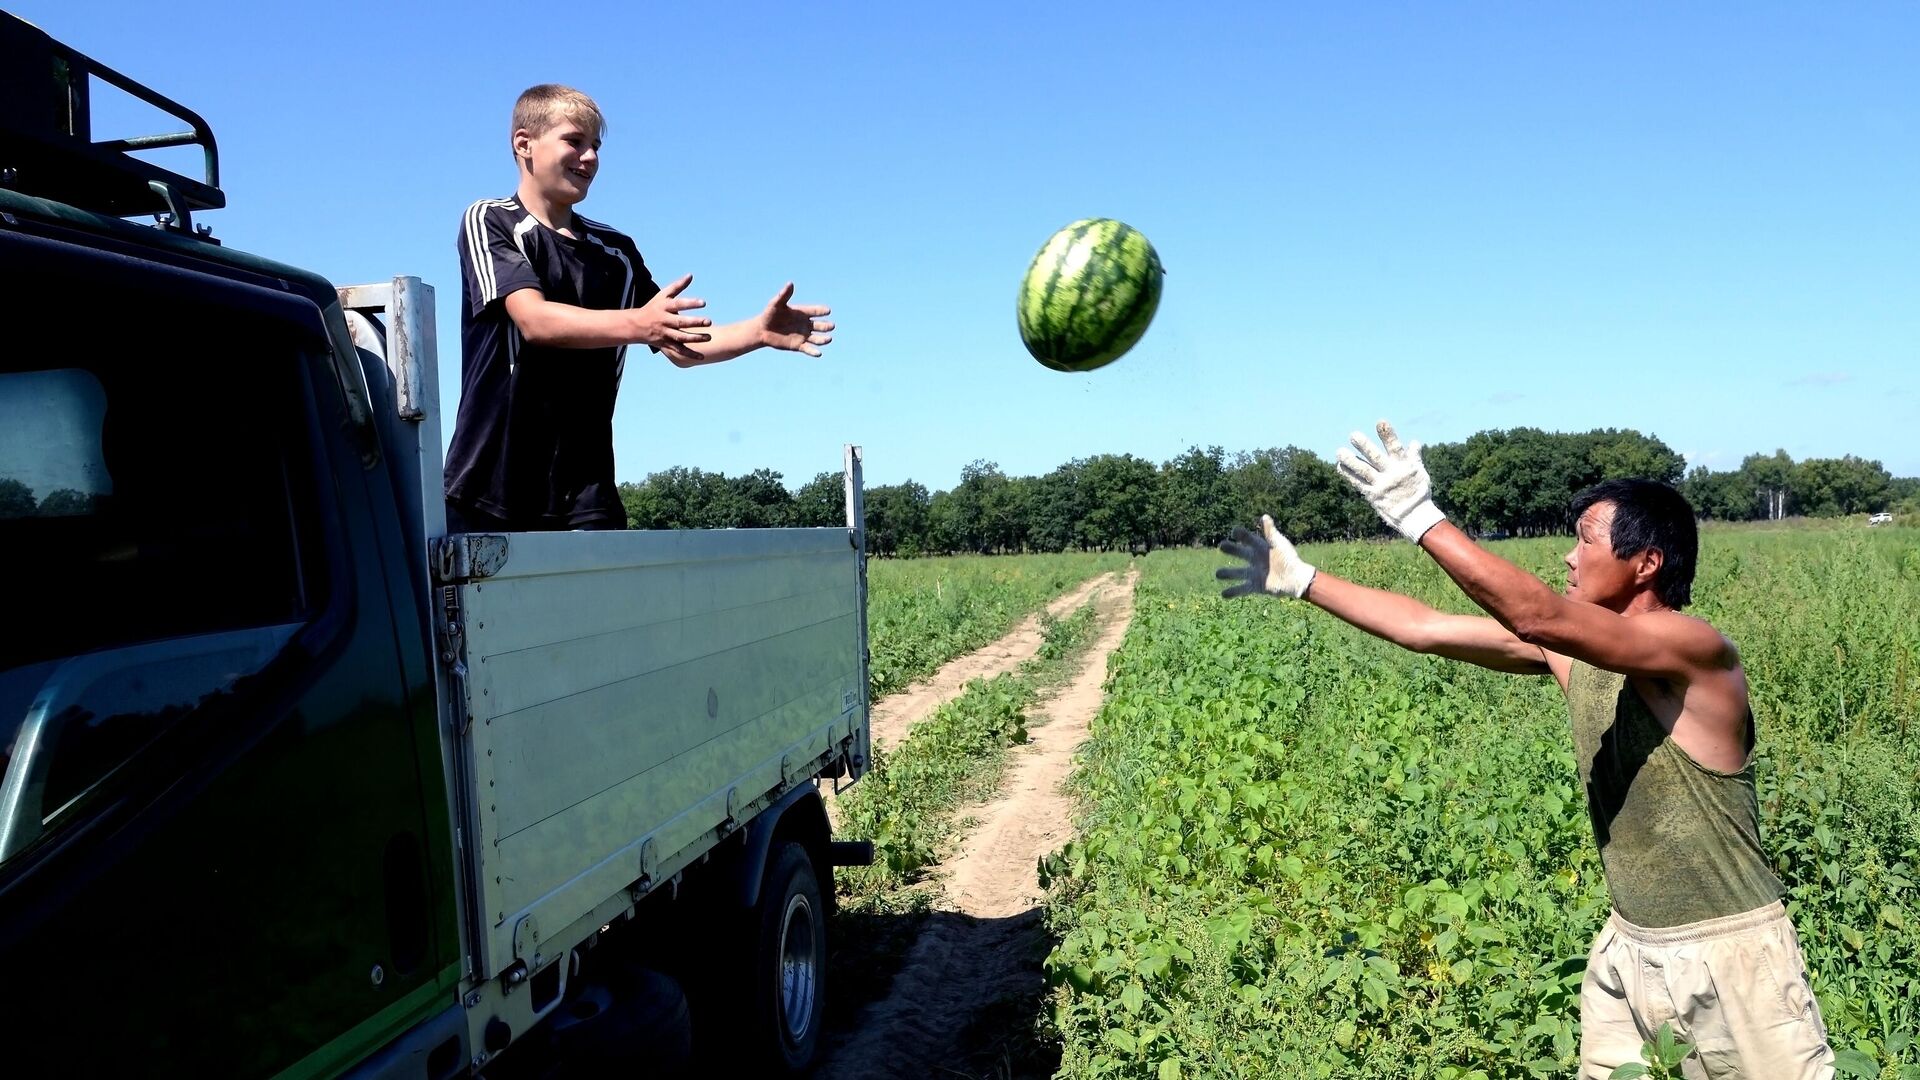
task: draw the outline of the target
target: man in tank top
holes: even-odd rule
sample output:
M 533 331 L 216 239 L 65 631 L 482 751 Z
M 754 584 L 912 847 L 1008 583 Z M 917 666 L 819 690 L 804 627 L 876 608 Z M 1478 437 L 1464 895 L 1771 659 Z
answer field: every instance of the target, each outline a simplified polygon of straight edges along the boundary
M 1308 566 L 1266 516 L 1259 534 L 1240 528 L 1220 548 L 1248 563 L 1218 570 L 1229 598 L 1259 592 L 1307 600 L 1365 631 L 1407 648 L 1507 672 L 1553 676 L 1568 699 L 1576 754 L 1613 909 L 1591 948 L 1581 994 L 1582 1080 L 1603 1080 L 1622 1064 L 1639 1061 L 1641 1045 L 1667 1023 L 1697 1051 L 1681 1065 L 1686 1077 L 1831 1077 L 1834 1059 L 1794 931 L 1760 843 L 1753 768 L 1754 720 L 1738 648 L 1706 622 L 1680 612 L 1689 601 L 1698 543 L 1693 510 L 1672 487 L 1648 480 L 1609 480 L 1575 497 L 1576 537 L 1569 555 L 1566 595 L 1472 541 L 1435 507 L 1417 443 L 1402 445 L 1390 424 L 1379 422 L 1380 445 L 1355 432 L 1337 468 L 1391 526 L 1426 551 L 1491 618 L 1441 613 L 1410 597 L 1350 583 Z

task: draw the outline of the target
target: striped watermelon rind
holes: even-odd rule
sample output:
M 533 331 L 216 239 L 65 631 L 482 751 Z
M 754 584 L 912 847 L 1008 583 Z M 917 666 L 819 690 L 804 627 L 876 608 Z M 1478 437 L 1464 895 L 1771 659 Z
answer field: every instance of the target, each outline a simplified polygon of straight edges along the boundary
M 1104 366 L 1128 352 L 1144 334 L 1158 307 L 1164 270 L 1156 251 L 1141 232 L 1112 218 L 1089 218 L 1075 221 L 1056 232 L 1038 251 L 1021 283 L 1017 309 L 1019 330 L 1025 347 L 1042 365 L 1058 371 L 1085 372 Z

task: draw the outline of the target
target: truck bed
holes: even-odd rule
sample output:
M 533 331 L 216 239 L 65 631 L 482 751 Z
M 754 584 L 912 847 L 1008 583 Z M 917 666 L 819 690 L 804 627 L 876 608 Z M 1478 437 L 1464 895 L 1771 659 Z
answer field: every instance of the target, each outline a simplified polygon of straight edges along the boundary
M 662 882 L 788 788 L 809 780 L 839 756 L 865 755 L 865 700 L 860 555 L 847 528 L 478 534 L 451 538 L 468 579 L 458 584 L 465 675 L 452 688 L 467 732 L 471 801 L 466 831 L 475 856 L 481 936 L 475 960 L 483 978 L 496 976 L 519 958 L 533 964 L 541 932 L 559 932 L 641 879 Z

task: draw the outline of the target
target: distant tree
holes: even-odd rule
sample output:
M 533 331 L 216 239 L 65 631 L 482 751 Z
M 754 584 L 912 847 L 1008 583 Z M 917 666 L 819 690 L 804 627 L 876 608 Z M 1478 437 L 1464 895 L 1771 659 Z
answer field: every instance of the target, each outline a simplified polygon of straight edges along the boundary
M 1075 526 L 1085 515 L 1083 476 L 1086 464 L 1084 459 L 1076 459 L 1060 466 L 1035 481 L 1028 499 L 1028 542 L 1033 551 L 1060 552 L 1080 545 Z
M 1130 454 L 1102 454 L 1086 460 L 1082 473 L 1085 512 L 1076 525 L 1077 539 L 1084 548 L 1111 550 L 1151 547 L 1160 476 L 1158 469 L 1150 462 Z
M 1568 507 L 1574 494 L 1605 479 L 1640 477 L 1680 485 L 1685 469 L 1684 459 L 1659 439 L 1631 430 L 1599 429 L 1583 433 L 1559 433 L 1524 427 L 1479 432 L 1459 444 L 1442 444 L 1429 448 L 1422 457 L 1438 466 L 1429 468 L 1438 504 L 1466 528 L 1476 533 L 1536 535 L 1569 530 Z
M 1784 449 L 1779 449 L 1771 456 L 1752 454 L 1743 459 L 1739 472 L 1754 490 L 1761 508 L 1758 517 L 1772 519 L 1786 516 L 1797 511 L 1793 506 L 1791 485 L 1793 468 L 1793 461 Z
M 798 527 L 829 527 L 846 525 L 845 474 L 834 472 L 821 472 L 799 489 L 792 498 L 789 524 Z
M 11 478 L 0 478 L 0 519 L 18 518 L 30 516 L 34 513 L 37 503 L 31 488 L 19 481 Z
M 1878 461 L 1871 461 L 1848 455 L 1841 458 L 1804 459 L 1792 468 L 1790 484 L 1797 497 L 1800 512 L 1810 516 L 1838 516 L 1877 510 L 1886 503 L 1891 487 L 1891 477 Z
M 1161 466 L 1158 503 L 1155 509 L 1156 532 L 1163 546 L 1214 545 L 1227 535 L 1234 523 L 1230 481 L 1224 453 L 1219 446 L 1205 448 L 1193 447 Z
M 94 511 L 94 498 L 90 495 L 71 488 L 61 488 L 51 492 L 38 504 L 37 515 L 46 517 L 86 515 Z
M 989 494 L 985 502 L 985 510 L 989 539 L 997 550 L 1015 552 L 1030 550 L 1033 502 L 1037 496 L 1039 481 L 1034 477 L 1009 477 L 1006 483 Z
M 726 483 L 723 475 L 689 467 L 677 466 L 650 475 L 641 484 L 621 484 L 619 489 L 623 505 L 627 512 L 629 529 L 680 529 L 709 527 L 709 512 Z
M 1461 510 L 1453 495 L 1453 486 L 1464 474 L 1463 463 L 1464 443 L 1438 443 L 1422 449 L 1422 462 L 1428 470 L 1434 501 L 1440 509 L 1452 517 L 1459 518 Z
M 1252 528 L 1262 514 L 1272 516 L 1277 527 L 1293 539 L 1301 542 L 1357 538 L 1382 534 L 1385 528 L 1365 501 L 1338 473 L 1331 463 L 1308 450 L 1291 446 L 1265 449 L 1237 455 L 1227 480 L 1236 514 L 1232 524 Z
M 1463 475 L 1452 484 L 1451 493 L 1464 527 L 1479 534 L 1539 534 L 1565 528 L 1567 502 L 1586 470 L 1581 447 L 1535 428 L 1518 428 L 1507 431 L 1483 431 L 1467 439 L 1461 459 Z
M 1754 486 L 1738 471 L 1715 472 L 1704 466 L 1698 466 L 1689 472 L 1680 489 L 1699 517 L 1721 521 L 1744 521 L 1759 516 L 1759 503 Z
M 929 538 L 929 511 L 931 496 L 922 484 L 909 480 L 899 485 L 884 485 L 868 489 L 864 494 L 864 503 L 869 552 L 885 556 L 899 555 L 914 556 L 934 549 Z
M 869 488 L 865 494 L 869 553 L 885 556 L 937 553 L 1140 549 L 1170 545 L 1213 545 L 1238 525 L 1253 525 L 1263 513 L 1298 542 L 1391 535 L 1364 500 L 1339 475 L 1331 461 L 1294 445 L 1240 452 L 1196 446 L 1158 465 L 1127 453 L 1073 459 L 1040 476 L 1008 476 L 994 460 L 976 459 L 964 467 L 953 489 L 933 492 L 915 481 Z M 1422 447 L 1435 501 L 1455 522 L 1477 534 L 1545 534 L 1569 529 L 1568 507 L 1573 494 L 1603 479 L 1645 477 L 1677 485 L 1703 518 L 1732 521 L 1788 514 L 1837 515 L 1887 509 L 1920 514 L 1920 477 L 1892 478 L 1880 463 L 1850 456 L 1794 462 L 1784 450 L 1747 456 L 1737 470 L 1686 469 L 1684 459 L 1658 438 L 1625 428 L 1566 433 L 1524 427 L 1478 432 L 1464 441 Z M 829 527 L 844 522 L 844 481 L 840 474 L 823 472 L 790 493 L 776 471 L 761 468 L 737 478 L 676 466 L 618 488 L 632 528 Z M 82 512 L 91 497 L 65 489 L 38 501 L 20 481 L 0 479 L 0 516 Z
M 1233 457 L 1227 476 L 1227 486 L 1231 511 L 1229 517 L 1233 526 L 1253 527 L 1260 515 L 1273 513 L 1281 505 L 1282 489 L 1281 475 L 1285 456 L 1298 448 L 1288 447 L 1237 452 Z
M 949 491 L 936 494 L 933 511 L 935 529 L 944 550 L 986 553 L 995 548 L 995 523 L 989 520 L 991 496 L 1008 481 L 996 462 L 978 459 L 963 467 L 959 484 Z
M 1920 477 L 1900 477 L 1890 480 L 1888 492 L 1888 505 L 1886 509 L 1905 514 L 1920 514 Z
M 1274 460 L 1279 481 L 1277 506 L 1269 512 L 1282 532 L 1301 541 L 1354 539 L 1379 533 L 1383 527 L 1377 515 L 1331 463 L 1306 450 L 1289 447 L 1276 452 Z
M 961 501 L 952 490 L 934 491 L 929 500 L 926 551 L 931 553 L 950 554 L 958 552 L 977 552 L 969 538 L 969 532 L 972 527 Z
M 984 484 L 980 491 L 980 512 L 981 538 L 986 550 L 998 552 L 1019 552 L 1024 550 L 1028 533 L 1028 501 L 1033 493 L 1029 478 L 1008 478 L 1003 475 Z
M 793 496 L 784 485 L 781 473 L 767 469 L 759 469 L 726 481 L 723 489 L 715 494 L 714 504 L 710 505 L 706 516 L 708 528 L 776 528 L 785 526 L 790 519 Z
M 1677 486 L 1682 480 L 1685 467 L 1684 458 L 1660 440 L 1633 430 L 1603 429 L 1586 434 L 1588 471 L 1580 479 L 1587 485 L 1609 479 L 1642 478 Z

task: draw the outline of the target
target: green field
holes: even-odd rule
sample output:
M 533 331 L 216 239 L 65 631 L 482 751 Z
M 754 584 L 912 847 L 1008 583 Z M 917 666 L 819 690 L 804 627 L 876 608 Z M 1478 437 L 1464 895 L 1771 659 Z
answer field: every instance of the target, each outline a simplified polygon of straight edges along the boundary
M 874 700 L 902 689 L 916 679 L 932 674 L 945 662 L 998 639 L 1022 618 L 1079 583 L 1104 572 L 1124 569 L 1129 559 L 1125 553 L 1069 553 L 1046 555 L 1002 556 L 965 556 L 923 559 L 873 559 L 868 562 L 869 589 L 870 695 Z
M 1303 604 L 1263 598 L 1224 603 L 1211 570 L 1227 560 L 1212 551 L 1157 552 L 1147 560 L 1131 632 L 1110 665 L 1109 694 L 1078 774 L 1084 837 L 1048 861 L 1049 918 L 1061 941 L 1049 963 L 1065 1076 L 1570 1077 L 1577 1055 L 1577 988 L 1589 942 L 1606 912 L 1605 893 L 1572 757 L 1565 705 L 1550 678 L 1506 676 L 1398 650 Z M 1833 1042 L 1857 1074 L 1920 1077 L 1920 888 L 1920 532 L 1847 526 L 1707 530 L 1693 609 L 1741 646 L 1758 718 L 1763 841 L 1782 876 Z M 1470 610 L 1440 572 L 1410 544 L 1310 545 L 1304 557 L 1345 577 Z M 1564 541 L 1538 539 L 1494 546 L 1559 586 Z

